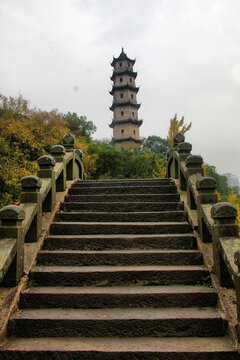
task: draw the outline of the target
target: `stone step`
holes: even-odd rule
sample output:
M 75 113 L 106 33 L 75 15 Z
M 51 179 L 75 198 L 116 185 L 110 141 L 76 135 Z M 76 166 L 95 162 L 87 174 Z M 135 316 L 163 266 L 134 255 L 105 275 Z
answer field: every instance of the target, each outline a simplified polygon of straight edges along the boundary
M 191 233 L 192 231 L 190 224 L 186 222 L 145 222 L 139 223 L 135 222 L 113 222 L 109 223 L 99 222 L 94 222 L 90 223 L 86 222 L 52 222 L 50 229 L 50 234 L 55 235 L 73 235 L 96 234 L 163 234 L 186 233 Z
M 196 250 L 116 250 L 94 251 L 64 250 L 43 250 L 38 253 L 37 263 L 44 265 L 53 265 L 78 266 L 115 265 L 181 265 L 201 265 L 203 262 L 202 254 Z
M 149 222 L 186 222 L 188 219 L 188 214 L 184 211 L 176 211 L 142 212 L 87 212 L 85 213 L 75 212 L 60 212 L 55 216 L 55 221 L 64 222 L 70 221 L 73 222 L 126 222 L 143 222 L 147 220 Z
M 104 186 L 98 187 L 100 186 L 92 187 L 76 186 L 69 189 L 69 195 L 90 195 L 97 194 L 101 195 L 110 194 L 126 194 L 127 197 L 129 193 L 130 194 L 160 194 L 177 193 L 177 189 L 175 185 L 164 185 L 158 186 L 154 185 L 156 186 L 126 186 L 102 187 Z
M 140 337 L 144 336 L 157 337 L 165 337 L 169 336 L 182 337 L 189 337 L 224 336 L 226 332 L 227 322 L 215 309 L 209 308 L 197 308 L 183 308 L 140 308 L 82 309 L 33 309 L 21 310 L 12 316 L 8 324 L 8 334 L 17 337 L 61 337 L 65 335 L 72 337 L 80 336 L 89 337 L 106 337 L 110 336 L 131 337 Z
M 34 266 L 30 273 L 30 279 L 34 285 L 41 286 L 104 286 L 127 285 L 136 285 L 140 286 L 147 285 L 172 285 L 176 284 L 183 285 L 195 285 L 207 282 L 209 278 L 209 273 L 204 265 L 199 265 L 189 266 L 184 265 L 174 266 L 162 266 L 158 265 L 140 266 L 42 266 Z
M 205 307 L 216 306 L 218 297 L 216 292 L 212 288 L 204 286 L 176 285 L 174 286 L 154 286 L 104 287 L 31 287 L 25 290 L 21 293 L 20 304 L 20 308 L 87 308 L 107 308 L 157 307 Z
M 105 195 L 70 195 L 66 196 L 65 201 L 72 202 L 146 202 L 179 202 L 180 200 L 180 195 L 178 194 L 130 194 L 126 196 L 126 194 L 107 194 Z
M 5 342 L 0 350 L 0 354 L 1 360 L 54 360 L 58 359 L 65 360 L 162 360 L 239 360 L 239 354 L 230 340 L 224 337 L 177 337 L 160 338 L 158 337 L 139 337 L 135 338 L 115 337 L 96 337 L 92 338 L 80 337 L 69 337 L 62 335 L 65 337 L 54 337 L 48 338 L 44 337 L 31 339 L 25 338 L 19 338 L 9 339 Z
M 61 209 L 65 211 L 80 211 L 84 212 L 95 211 L 100 211 L 119 212 L 120 209 L 122 213 L 123 212 L 139 212 L 146 211 L 144 212 L 164 211 L 179 210 L 183 210 L 183 204 L 178 202 L 142 202 L 144 203 L 138 202 L 106 202 L 100 203 L 102 202 L 75 202 L 65 202 L 61 205 Z
M 97 187 L 95 186 L 102 187 L 125 186 L 158 186 L 171 185 L 175 185 L 174 181 L 170 179 L 118 179 L 114 180 L 112 179 L 110 180 L 91 180 L 81 181 L 77 181 L 70 187 L 81 187 L 79 186 L 88 187 Z
M 84 250 L 96 250 L 119 249 L 191 249 L 197 249 L 197 240 L 191 232 L 190 234 L 150 235 L 104 235 L 51 235 L 45 238 L 43 248 L 47 250 L 61 249 Z

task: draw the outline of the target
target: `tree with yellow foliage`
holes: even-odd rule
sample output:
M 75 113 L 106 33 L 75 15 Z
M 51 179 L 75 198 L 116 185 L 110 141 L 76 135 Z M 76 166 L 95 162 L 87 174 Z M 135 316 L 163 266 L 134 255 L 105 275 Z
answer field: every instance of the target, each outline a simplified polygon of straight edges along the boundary
M 179 132 L 183 134 L 190 130 L 192 123 L 186 124 L 184 122 L 184 115 L 179 121 L 177 118 L 177 112 L 174 117 L 171 119 L 170 120 L 170 124 L 167 139 L 172 148 L 173 148 L 173 136 Z

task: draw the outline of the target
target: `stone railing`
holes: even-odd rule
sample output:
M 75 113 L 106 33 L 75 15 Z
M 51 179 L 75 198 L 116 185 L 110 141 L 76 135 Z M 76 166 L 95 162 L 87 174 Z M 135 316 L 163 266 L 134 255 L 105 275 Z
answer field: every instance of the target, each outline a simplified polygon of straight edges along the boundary
M 41 156 L 38 160 L 39 169 L 36 176 L 29 175 L 22 178 L 21 181 L 22 189 L 20 205 L 10 205 L 3 207 L 0 211 L 0 283 L 4 286 L 13 286 L 17 284 L 23 275 L 24 257 L 24 242 L 37 242 L 42 230 L 42 212 L 51 212 L 55 206 L 56 200 L 56 192 L 64 191 L 66 188 L 66 180 L 72 180 L 79 177 L 82 181 L 84 177 L 83 158 L 83 152 L 79 149 L 75 149 L 75 136 L 71 134 L 66 134 L 63 138 L 63 145 L 56 145 L 52 147 L 50 151 L 51 155 L 47 155 Z
M 203 169 L 202 167 L 203 161 L 202 157 L 191 154 L 192 147 L 190 143 L 185 142 L 185 138 L 183 134 L 179 133 L 174 136 L 174 148 L 168 151 L 167 176 L 176 179 L 180 190 L 185 197 L 188 210 L 194 215 L 191 217 L 196 219 L 193 227 L 197 229 L 203 242 L 212 242 L 213 255 L 213 271 L 222 287 L 235 287 L 237 300 L 238 322 L 238 330 L 240 330 L 240 241 L 238 224 L 236 224 L 237 210 L 235 206 L 230 203 L 224 202 L 218 202 L 216 190 L 216 182 L 214 178 L 203 176 Z

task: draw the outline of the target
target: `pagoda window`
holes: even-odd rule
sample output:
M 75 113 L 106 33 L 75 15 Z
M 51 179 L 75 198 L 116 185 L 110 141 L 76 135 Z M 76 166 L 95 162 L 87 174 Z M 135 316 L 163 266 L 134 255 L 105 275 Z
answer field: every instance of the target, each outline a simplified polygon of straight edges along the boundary
M 133 131 L 133 135 L 135 136 L 136 135 L 136 131 L 134 129 Z
M 124 134 L 124 129 L 121 129 L 121 134 Z
M 130 63 L 128 61 L 128 67 L 130 67 Z
M 134 117 L 134 112 L 132 112 L 132 116 Z
M 133 94 L 131 94 L 131 99 L 133 99 Z
M 124 111 L 121 111 L 121 116 L 125 115 L 124 114 Z
M 132 79 L 130 77 L 130 81 L 132 84 Z
M 123 98 L 123 94 L 120 94 L 120 97 Z
M 122 67 L 122 62 L 121 63 L 120 61 L 119 66 Z
M 120 82 L 124 81 L 123 80 L 122 76 L 121 78 L 120 76 Z

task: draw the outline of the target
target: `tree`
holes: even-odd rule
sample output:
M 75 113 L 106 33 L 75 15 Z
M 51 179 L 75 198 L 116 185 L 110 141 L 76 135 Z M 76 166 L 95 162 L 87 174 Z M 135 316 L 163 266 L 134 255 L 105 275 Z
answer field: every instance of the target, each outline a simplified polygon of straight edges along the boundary
M 157 179 L 158 178 L 165 178 L 167 167 L 166 163 L 166 159 L 164 158 L 159 159 L 161 160 L 156 160 L 155 163 L 156 163 L 156 167 L 153 171 L 153 177 Z
M 167 140 L 162 138 L 158 136 L 152 135 L 145 139 L 143 143 L 143 149 L 145 149 L 147 151 L 154 152 L 160 154 L 166 155 L 167 151 L 170 147 L 170 146 Z
M 94 125 L 92 121 L 88 121 L 86 117 L 87 116 L 81 116 L 79 117 L 76 113 L 72 113 L 68 112 L 67 114 L 63 115 L 63 118 L 66 122 L 72 133 L 73 133 L 77 136 L 81 136 L 85 137 L 89 142 L 90 139 L 92 134 L 96 131 L 97 127 Z
M 207 176 L 212 177 L 216 180 L 217 186 L 217 190 L 221 195 L 222 200 L 223 198 L 223 196 L 228 195 L 231 191 L 231 190 L 228 185 L 226 177 L 217 173 L 216 168 L 207 164 L 205 164 L 205 168 L 206 170 Z
M 174 117 L 171 119 L 170 120 L 170 125 L 167 139 L 172 148 L 173 148 L 173 136 L 179 132 L 183 134 L 190 130 L 192 123 L 186 124 L 184 122 L 184 116 L 180 119 L 182 120 L 177 120 L 177 112 Z

